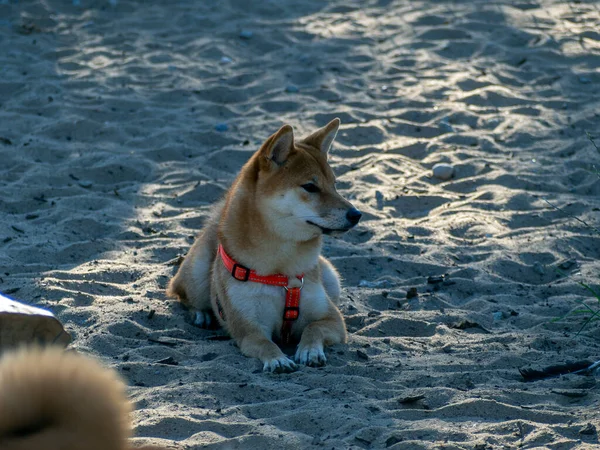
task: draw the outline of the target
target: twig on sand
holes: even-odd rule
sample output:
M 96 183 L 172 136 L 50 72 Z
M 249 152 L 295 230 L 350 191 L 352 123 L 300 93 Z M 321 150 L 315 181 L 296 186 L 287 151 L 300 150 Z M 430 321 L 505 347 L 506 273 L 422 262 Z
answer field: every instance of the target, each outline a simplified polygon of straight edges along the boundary
M 154 343 L 170 347 L 174 347 L 178 345 L 177 344 L 176 342 L 164 341 L 159 339 L 149 338 L 148 337 L 148 341 Z
M 421 394 L 417 395 L 414 395 L 405 397 L 398 399 L 398 402 L 402 404 L 410 404 L 415 403 L 425 398 L 425 395 Z
M 600 360 L 597 361 L 585 368 L 572 373 L 581 374 L 592 374 L 599 366 L 600 368 Z
M 594 139 L 591 134 L 587 131 L 586 130 L 586 134 L 588 138 L 592 144 L 596 149 L 599 153 L 600 152 L 600 148 L 598 146 L 595 142 Z
M 587 131 L 586 130 L 586 134 L 588 138 L 597 151 L 600 153 L 600 148 L 599 148 L 591 134 Z M 596 172 L 599 178 L 600 176 L 600 170 L 594 165 L 592 165 L 592 166 Z
M 580 361 L 576 362 L 571 362 L 563 364 L 549 366 L 544 368 L 538 369 L 528 368 L 518 369 L 525 381 L 533 381 L 548 378 L 559 376 L 571 373 L 581 374 L 590 369 L 595 363 L 591 365 L 589 361 Z
M 595 231 L 595 232 L 600 234 L 600 229 L 597 228 L 576 216 L 572 214 L 568 213 L 561 208 L 555 205 L 546 199 L 541 197 L 540 198 L 552 207 L 554 208 L 568 217 L 572 218 L 586 226 L 588 228 Z

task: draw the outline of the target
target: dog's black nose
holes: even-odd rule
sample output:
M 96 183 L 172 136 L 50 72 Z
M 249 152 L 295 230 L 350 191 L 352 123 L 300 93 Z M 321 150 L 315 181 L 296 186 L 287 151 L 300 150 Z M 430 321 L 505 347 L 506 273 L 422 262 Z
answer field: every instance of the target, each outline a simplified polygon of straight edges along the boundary
M 356 225 L 359 221 L 362 216 L 362 214 L 360 211 L 353 207 L 347 211 L 346 217 L 349 222 L 353 225 Z

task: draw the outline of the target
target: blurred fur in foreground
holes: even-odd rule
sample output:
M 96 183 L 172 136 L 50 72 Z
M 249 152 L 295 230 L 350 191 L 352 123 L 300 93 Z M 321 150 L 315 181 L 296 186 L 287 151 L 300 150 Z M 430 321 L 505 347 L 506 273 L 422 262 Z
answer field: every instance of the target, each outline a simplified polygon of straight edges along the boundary
M 114 371 L 106 368 L 93 359 L 58 348 L 24 348 L 7 354 L 0 359 L 0 449 L 5 450 L 123 450 L 131 448 L 128 441 L 131 433 L 129 414 L 132 408 L 127 398 L 125 385 Z M 159 450 L 158 447 L 147 447 L 142 450 Z

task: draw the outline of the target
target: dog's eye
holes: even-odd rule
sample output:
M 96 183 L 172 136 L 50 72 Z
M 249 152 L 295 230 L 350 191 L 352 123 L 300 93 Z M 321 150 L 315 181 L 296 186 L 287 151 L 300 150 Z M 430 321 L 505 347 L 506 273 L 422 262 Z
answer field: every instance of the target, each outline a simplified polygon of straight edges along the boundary
M 310 193 L 315 193 L 320 192 L 320 190 L 318 186 L 317 186 L 313 183 L 308 183 L 301 186 L 304 190 Z

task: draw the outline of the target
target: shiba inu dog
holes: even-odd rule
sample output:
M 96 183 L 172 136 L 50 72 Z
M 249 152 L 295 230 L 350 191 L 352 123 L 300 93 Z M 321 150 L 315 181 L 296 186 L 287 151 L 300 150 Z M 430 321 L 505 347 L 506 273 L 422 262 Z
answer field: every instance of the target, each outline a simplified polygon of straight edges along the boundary
M 94 360 L 59 348 L 34 348 L 21 350 L 9 353 L 0 359 L 0 449 L 5 450 L 122 450 L 134 449 L 127 444 L 131 429 L 129 419 L 131 407 L 126 395 L 125 386 L 114 371 L 104 368 Z M 138 450 L 161 450 L 156 447 L 146 446 Z
M 318 366 L 325 364 L 324 346 L 346 342 L 345 322 L 336 305 L 341 290 L 339 276 L 330 262 L 320 255 L 323 235 L 347 232 L 359 222 L 362 214 L 336 191 L 334 174 L 327 161 L 327 156 L 340 124 L 339 118 L 304 139 L 296 141 L 292 127 L 286 124 L 265 141 L 261 147 L 242 168 L 223 201 L 216 204 L 210 218 L 169 285 L 167 294 L 177 298 L 191 310 L 195 325 L 209 327 L 215 316 L 237 343 L 243 354 L 260 359 L 266 372 L 287 372 L 296 370 L 299 364 Z M 285 343 L 300 340 L 293 360 L 289 359 L 272 339 Z

